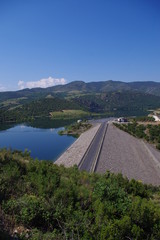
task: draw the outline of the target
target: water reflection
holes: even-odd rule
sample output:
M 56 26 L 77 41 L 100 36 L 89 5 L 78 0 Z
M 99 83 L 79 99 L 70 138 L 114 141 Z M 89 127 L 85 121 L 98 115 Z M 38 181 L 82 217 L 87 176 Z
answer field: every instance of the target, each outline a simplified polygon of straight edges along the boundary
M 1 129 L 0 134 L 0 148 L 5 147 L 25 151 L 23 150 L 27 149 L 31 152 L 31 156 L 34 158 L 49 160 L 54 160 L 66 150 L 75 140 L 75 138 L 71 136 L 60 136 L 58 133 L 59 130 L 63 129 L 63 127 L 71 123 L 73 121 L 44 121 L 44 119 L 39 119 L 31 124 L 9 125 L 1 125 Z

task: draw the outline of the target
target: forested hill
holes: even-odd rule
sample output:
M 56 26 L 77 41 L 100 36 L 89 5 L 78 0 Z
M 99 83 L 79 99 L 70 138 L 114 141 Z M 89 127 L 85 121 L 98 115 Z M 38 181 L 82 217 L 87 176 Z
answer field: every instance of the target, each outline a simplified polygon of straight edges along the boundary
M 49 116 L 51 112 L 67 110 L 81 110 L 93 113 L 102 114 L 106 116 L 119 116 L 148 115 L 148 110 L 160 108 L 160 83 L 152 82 L 136 82 L 128 83 L 112 81 L 86 83 L 82 81 L 76 81 L 65 85 L 61 85 L 43 89 L 42 88 L 26 89 L 20 91 L 10 92 L 4 92 L 0 93 L 0 122 L 15 121 L 23 121 L 38 116 Z
M 71 109 L 73 110 L 77 110 L 83 109 L 77 104 L 72 101 L 58 98 L 52 98 L 42 98 L 38 100 L 34 100 L 28 103 L 21 104 L 17 106 L 13 103 L 13 107 L 10 108 L 10 104 L 5 107 L 0 108 L 0 121 L 1 123 L 6 122 L 18 122 L 29 121 L 36 117 L 49 117 L 51 112 L 67 110 Z
M 73 91 L 92 92 L 104 92 L 123 91 L 137 91 L 145 93 L 147 93 L 155 95 L 160 96 L 160 83 L 158 82 L 128 82 L 130 83 L 125 82 L 108 80 L 109 81 L 93 82 L 86 83 L 82 81 L 75 81 L 65 85 L 61 86 L 56 86 L 49 89 L 52 91 L 57 91 L 66 92 Z
M 125 115 L 123 116 L 143 115 L 147 114 L 148 110 L 153 109 L 159 108 L 160 106 L 160 97 L 148 94 L 141 93 L 139 92 L 125 91 L 123 92 L 112 92 L 96 94 L 91 94 L 80 96 L 74 97 L 73 100 L 81 106 L 85 106 L 85 107 L 88 111 L 95 112 L 101 112 L 105 113 L 106 112 L 111 113 L 112 116 Z
M 84 93 L 88 92 L 101 93 L 109 92 L 122 91 L 136 91 L 149 94 L 160 96 L 160 83 L 158 82 L 128 82 L 130 83 L 117 81 L 107 80 L 109 81 L 93 82 L 86 83 L 82 81 L 74 81 L 70 83 L 64 85 L 60 85 L 47 88 L 40 88 L 26 89 L 18 91 L 12 92 L 0 92 L 0 101 L 3 101 L 9 99 L 26 97 L 27 98 L 32 98 L 32 99 L 40 97 L 44 97 L 51 93 L 54 94 L 59 93 L 79 92 Z

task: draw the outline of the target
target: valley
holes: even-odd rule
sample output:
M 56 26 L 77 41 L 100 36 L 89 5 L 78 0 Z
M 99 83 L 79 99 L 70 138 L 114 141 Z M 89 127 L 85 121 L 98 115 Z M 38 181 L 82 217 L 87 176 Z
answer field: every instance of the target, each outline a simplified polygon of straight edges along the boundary
M 160 104 L 160 97 L 157 92 L 160 87 L 158 83 L 154 82 L 139 82 L 127 83 L 112 81 L 97 82 L 85 83 L 81 81 L 77 81 L 61 86 L 50 87 L 45 89 L 40 88 L 30 89 L 26 89 L 14 92 L 0 92 L 0 123 L 13 122 L 24 122 L 31 121 L 37 118 L 47 117 L 64 118 L 73 118 L 90 117 L 131 116 L 139 116 L 148 115 L 150 110 L 159 108 Z M 70 114 L 65 111 L 71 110 Z
M 77 81 L 62 86 L 58 86 L 45 89 L 25 89 L 21 91 L 4 93 L 0 93 L 0 122 L 1 126 L 0 139 L 0 164 L 1 168 L 0 175 L 0 226 L 3 230 L 0 234 L 1 239 L 9 239 L 16 234 L 19 239 L 27 239 L 27 235 L 32 239 L 66 239 L 66 233 L 68 239 L 84 239 L 100 239 L 123 239 L 126 235 L 133 239 L 159 238 L 159 230 L 153 227 L 159 223 L 160 215 L 159 211 L 160 179 L 160 151 L 154 148 L 146 142 L 147 139 L 154 144 L 159 144 L 159 125 L 155 123 L 153 118 L 147 115 L 160 107 L 160 97 L 154 89 L 154 83 L 141 83 L 139 89 L 135 89 L 138 83 L 129 84 L 111 81 L 87 84 Z M 120 116 L 129 117 L 133 122 L 119 124 L 111 122 Z M 30 144 L 31 153 L 23 148 L 26 144 Z M 6 131 L 10 134 L 8 140 L 4 132 Z M 144 215 L 144 207 L 148 213 Z M 114 232 L 118 230 L 116 238 Z M 146 225 L 141 223 L 146 221 Z M 77 139 L 72 136 L 76 135 Z M 58 131 L 62 136 L 58 135 Z

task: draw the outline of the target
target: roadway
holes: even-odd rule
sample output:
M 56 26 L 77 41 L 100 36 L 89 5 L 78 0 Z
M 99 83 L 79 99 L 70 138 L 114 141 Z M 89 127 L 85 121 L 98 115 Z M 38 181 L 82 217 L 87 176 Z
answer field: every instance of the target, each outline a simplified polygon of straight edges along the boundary
M 81 170 L 85 170 L 89 172 L 94 172 L 98 161 L 101 150 L 103 143 L 104 138 L 107 130 L 108 124 L 108 122 L 106 121 L 104 122 L 102 122 L 100 127 L 98 131 L 92 141 L 90 145 L 82 159 L 79 165 L 79 169 Z

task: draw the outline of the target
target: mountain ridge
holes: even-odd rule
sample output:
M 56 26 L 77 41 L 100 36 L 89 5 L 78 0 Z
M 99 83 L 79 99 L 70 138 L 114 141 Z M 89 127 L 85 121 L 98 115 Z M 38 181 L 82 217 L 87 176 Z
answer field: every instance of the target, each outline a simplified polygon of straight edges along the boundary
M 0 100 L 4 100 L 13 98 L 22 97 L 29 97 L 33 95 L 31 94 L 45 94 L 51 93 L 70 92 L 74 91 L 85 92 L 97 92 L 99 93 L 117 91 L 137 91 L 154 95 L 159 96 L 160 96 L 160 82 L 148 81 L 143 81 L 137 82 L 139 81 L 131 82 L 116 81 L 110 80 L 106 80 L 108 81 L 91 82 L 77 81 L 73 81 L 64 85 L 58 85 L 46 88 L 33 88 L 31 89 L 27 88 L 22 90 L 12 91 L 0 92 Z
M 57 107 L 54 102 L 58 101 L 58 110 L 63 111 L 65 104 L 72 105 L 66 109 L 74 108 L 75 109 L 81 109 L 92 113 L 105 114 L 108 116 L 124 116 L 147 115 L 149 110 L 160 108 L 160 83 L 154 82 L 125 82 L 109 80 L 102 82 L 92 82 L 86 83 L 82 81 L 74 81 L 64 85 L 59 85 L 47 88 L 41 88 L 25 89 L 12 92 L 0 92 L 0 116 L 1 122 L 8 120 L 16 119 L 17 122 L 23 116 L 30 117 L 41 116 L 45 114 L 48 116 L 50 111 L 56 111 Z M 39 105 L 39 100 L 42 103 Z M 48 107 L 50 107 L 47 112 Z

